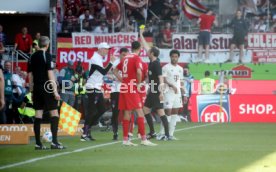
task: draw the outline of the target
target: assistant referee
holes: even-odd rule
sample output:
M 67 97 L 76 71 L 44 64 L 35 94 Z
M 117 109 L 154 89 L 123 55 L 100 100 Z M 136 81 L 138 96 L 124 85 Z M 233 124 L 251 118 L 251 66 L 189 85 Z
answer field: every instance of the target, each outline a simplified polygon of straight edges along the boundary
M 57 137 L 58 125 L 59 121 L 58 106 L 58 101 L 60 100 L 60 96 L 57 91 L 56 79 L 53 70 L 53 64 L 52 59 L 50 54 L 46 52 L 49 47 L 50 39 L 46 36 L 42 36 L 39 40 L 39 45 L 40 49 L 31 56 L 28 67 L 30 87 L 30 91 L 33 92 L 33 104 L 35 111 L 34 130 L 36 143 L 35 150 L 43 150 L 48 148 L 41 143 L 40 138 L 40 128 L 44 110 L 50 112 L 51 116 L 51 126 L 52 138 L 51 149 L 63 149 L 65 148 L 62 144 L 58 142 Z

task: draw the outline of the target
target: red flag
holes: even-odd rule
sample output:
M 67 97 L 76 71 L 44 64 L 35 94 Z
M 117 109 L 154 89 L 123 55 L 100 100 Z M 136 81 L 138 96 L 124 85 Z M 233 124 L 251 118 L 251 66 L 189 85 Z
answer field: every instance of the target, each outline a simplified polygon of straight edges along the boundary
M 201 4 L 197 1 L 199 0 L 182 0 L 182 6 L 184 13 L 186 16 L 186 17 L 190 19 L 197 18 L 202 14 L 206 12 L 206 7 L 205 7 Z
M 105 7 L 106 9 L 107 23 L 111 25 L 114 20 L 114 23 L 116 28 L 120 28 L 122 26 L 123 22 L 123 14 L 124 12 L 122 8 L 122 1 L 120 0 L 104 0 Z

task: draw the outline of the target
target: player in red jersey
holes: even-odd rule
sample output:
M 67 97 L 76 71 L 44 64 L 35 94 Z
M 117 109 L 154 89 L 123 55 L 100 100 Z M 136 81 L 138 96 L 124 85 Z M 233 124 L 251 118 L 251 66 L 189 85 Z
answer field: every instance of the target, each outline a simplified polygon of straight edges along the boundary
M 202 60 L 202 58 L 203 46 L 205 49 L 205 57 L 204 61 L 205 63 L 209 63 L 210 62 L 209 57 L 209 50 L 211 35 L 211 28 L 213 24 L 216 26 L 217 26 L 216 16 L 214 15 L 212 10 L 210 9 L 208 9 L 206 13 L 201 15 L 200 16 L 197 22 L 199 24 L 200 28 L 200 30 L 198 40 L 199 47 L 198 50 L 198 57 L 195 62 L 198 62 Z
M 138 131 L 141 135 L 141 140 L 142 138 L 141 144 L 147 146 L 155 146 L 157 145 L 147 140 L 146 137 L 145 127 L 144 120 L 144 114 L 142 108 L 142 101 L 138 91 L 142 80 L 143 65 L 141 59 L 138 55 L 141 49 L 141 45 L 138 41 L 134 41 L 131 46 L 132 50 L 132 53 L 124 57 L 120 63 L 119 63 L 114 71 L 115 76 L 122 81 L 119 99 L 119 109 L 123 110 L 124 114 L 123 123 L 123 145 L 130 146 L 137 146 L 137 144 L 132 143 L 128 138 L 129 124 L 131 113 L 134 109 L 139 117 L 137 119 Z M 119 75 L 118 71 L 122 71 L 122 76 Z
M 143 109 L 144 105 L 146 98 L 147 93 L 147 89 L 145 81 L 148 76 L 148 64 L 146 62 L 142 62 L 142 82 L 143 82 L 139 88 L 139 90 L 138 90 L 142 103 L 142 107 Z M 134 124 L 135 118 L 133 113 L 131 116 L 129 131 L 129 139 L 131 139 L 133 135 Z M 143 59 L 140 56 L 141 60 Z

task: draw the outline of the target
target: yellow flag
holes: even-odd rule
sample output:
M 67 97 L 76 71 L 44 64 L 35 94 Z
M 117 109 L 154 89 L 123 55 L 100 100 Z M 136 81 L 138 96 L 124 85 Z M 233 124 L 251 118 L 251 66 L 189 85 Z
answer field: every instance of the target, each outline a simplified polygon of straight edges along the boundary
M 65 131 L 66 132 L 70 135 L 74 135 L 77 130 L 81 116 L 81 113 L 76 110 L 72 107 L 67 104 L 68 103 L 63 102 L 61 107 L 60 112 L 59 128 Z

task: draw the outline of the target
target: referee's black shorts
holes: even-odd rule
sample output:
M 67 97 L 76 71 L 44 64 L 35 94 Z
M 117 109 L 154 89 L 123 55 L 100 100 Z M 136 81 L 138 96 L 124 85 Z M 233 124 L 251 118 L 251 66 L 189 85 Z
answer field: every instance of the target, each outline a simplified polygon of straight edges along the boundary
M 240 45 L 244 45 L 245 43 L 245 36 L 244 35 L 240 35 L 236 34 L 238 35 L 234 35 L 230 42 L 232 44 L 234 44 L 239 47 Z
M 54 110 L 58 109 L 58 102 L 55 98 L 53 93 L 47 92 L 46 91 L 44 88 L 45 87 L 35 87 L 34 85 L 33 96 L 33 106 L 35 110 L 43 110 L 47 111 Z
M 148 108 L 159 110 L 157 109 L 163 109 L 163 103 L 161 103 L 159 97 L 160 93 L 159 92 L 157 93 L 150 93 L 152 92 L 148 93 L 146 98 L 144 106 Z

